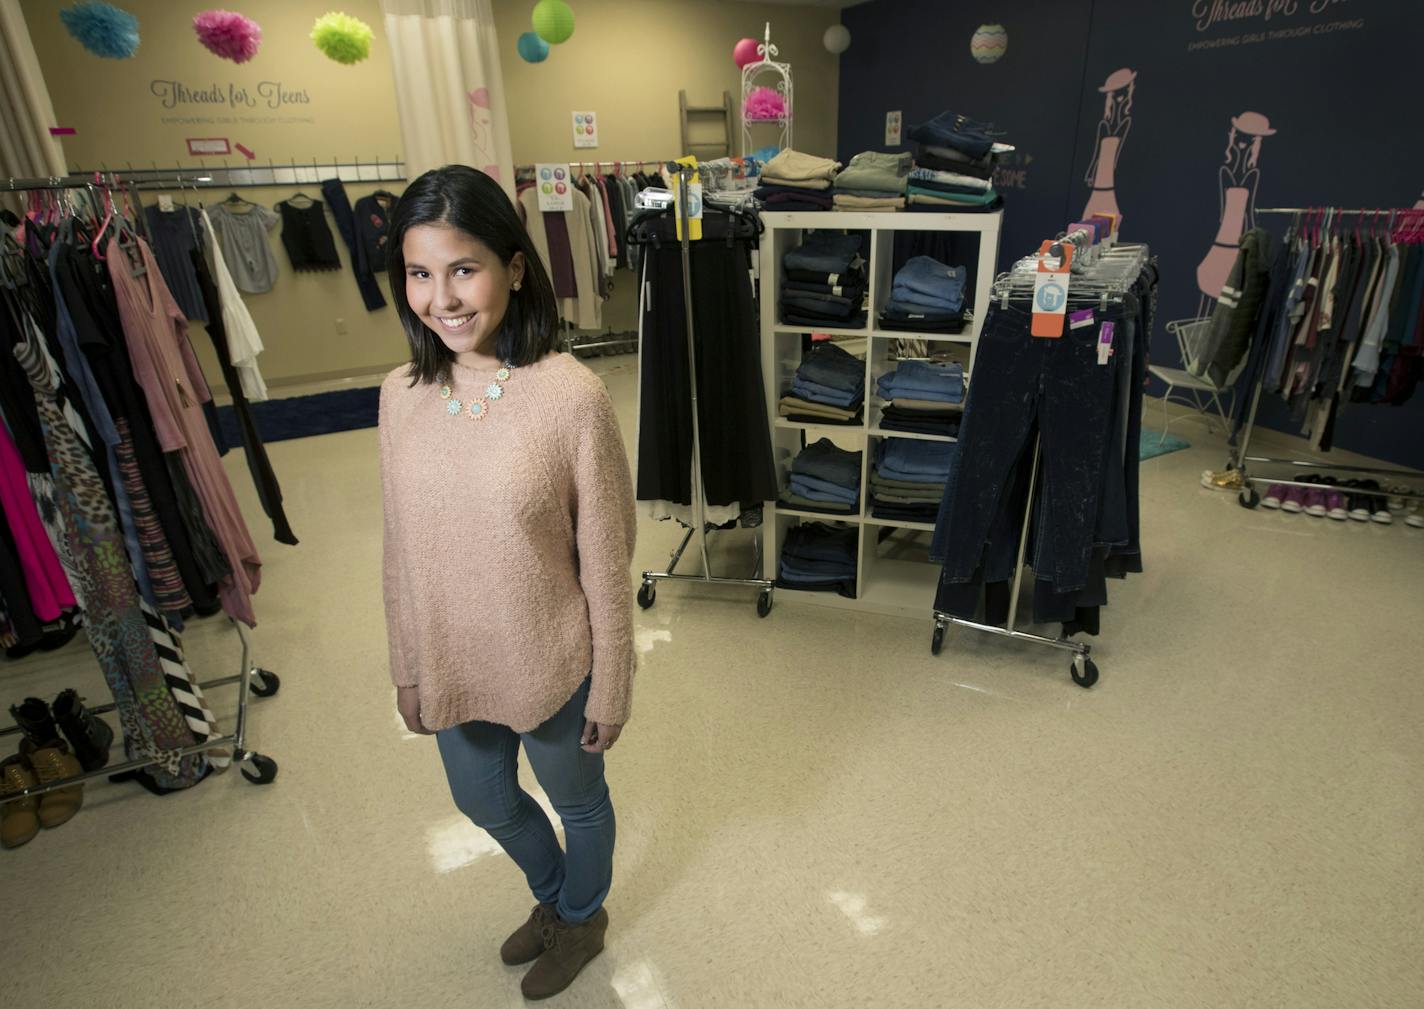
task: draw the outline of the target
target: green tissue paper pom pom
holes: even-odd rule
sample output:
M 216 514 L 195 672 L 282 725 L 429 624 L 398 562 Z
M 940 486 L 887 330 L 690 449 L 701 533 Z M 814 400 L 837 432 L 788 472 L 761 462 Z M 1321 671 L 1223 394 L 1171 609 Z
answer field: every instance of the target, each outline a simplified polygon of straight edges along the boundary
M 365 22 L 341 12 L 329 12 L 316 20 L 310 37 L 320 51 L 333 60 L 343 64 L 352 64 L 368 58 L 374 31 Z
M 574 29 L 574 12 L 565 0 L 539 0 L 533 11 L 532 24 L 536 34 L 546 42 L 553 44 L 560 44 L 566 41 L 572 36 Z

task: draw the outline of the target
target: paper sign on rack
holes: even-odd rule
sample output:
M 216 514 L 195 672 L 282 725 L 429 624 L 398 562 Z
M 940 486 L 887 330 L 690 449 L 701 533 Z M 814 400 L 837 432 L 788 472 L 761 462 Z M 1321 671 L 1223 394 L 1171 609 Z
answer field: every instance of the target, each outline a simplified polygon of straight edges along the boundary
M 1062 336 L 1067 308 L 1070 270 L 1074 250 L 1072 244 L 1062 243 L 1062 260 L 1055 262 L 1047 255 L 1053 243 L 1046 241 L 1040 247 L 1033 299 L 1033 310 L 1031 322 L 1031 335 L 1035 337 L 1058 338 Z
M 541 163 L 535 165 L 535 170 L 539 210 L 543 212 L 558 212 L 574 210 L 569 166 L 565 163 Z
M 696 241 L 702 239 L 702 224 L 703 210 L 702 187 L 699 174 L 696 170 L 698 162 L 694 155 L 677 159 L 676 163 L 692 167 L 694 170 L 689 177 L 687 186 L 688 196 L 687 214 L 689 226 L 689 241 Z M 681 209 L 676 202 L 679 198 L 680 184 L 674 180 L 672 187 L 674 195 L 674 217 L 676 225 L 676 235 L 679 241 L 682 237 L 681 224 L 682 217 Z

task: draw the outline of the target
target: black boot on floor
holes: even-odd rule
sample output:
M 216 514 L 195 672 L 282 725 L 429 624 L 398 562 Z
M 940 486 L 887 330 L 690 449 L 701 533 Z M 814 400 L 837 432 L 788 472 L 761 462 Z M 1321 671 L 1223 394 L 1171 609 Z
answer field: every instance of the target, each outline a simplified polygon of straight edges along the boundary
M 24 734 L 36 747 L 43 748 L 51 745 L 60 738 L 58 729 L 49 707 L 43 700 L 31 697 L 24 700 L 22 704 L 10 706 L 10 713 Z
M 86 772 L 97 770 L 107 765 L 114 736 L 113 729 L 102 719 L 89 710 L 74 689 L 64 690 L 55 700 L 51 708 L 54 718 Z

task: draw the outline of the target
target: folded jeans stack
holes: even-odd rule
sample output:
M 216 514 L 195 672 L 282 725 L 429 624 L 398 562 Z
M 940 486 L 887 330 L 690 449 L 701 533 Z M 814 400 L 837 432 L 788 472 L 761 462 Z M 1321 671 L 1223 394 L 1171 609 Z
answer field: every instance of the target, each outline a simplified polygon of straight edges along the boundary
M 882 328 L 900 331 L 935 333 L 959 333 L 964 327 L 964 294 L 967 272 L 963 266 L 950 267 L 928 256 L 917 256 L 908 260 L 894 277 L 890 299 L 882 311 L 880 321 Z
M 834 184 L 834 209 L 847 212 L 894 212 L 904 208 L 906 191 L 913 162 L 912 156 L 907 152 L 896 154 L 868 151 L 854 156 L 846 168 L 836 176 Z
M 779 406 L 780 416 L 801 423 L 828 424 L 858 424 L 864 399 L 865 363 L 833 343 L 827 342 L 815 346 L 804 358 L 794 377 L 790 388 L 782 397 Z
M 900 362 L 895 371 L 882 376 L 877 382 L 877 390 L 884 403 L 879 428 L 952 437 L 957 436 L 965 397 L 962 366 L 957 363 L 940 364 L 909 360 Z
M 831 185 L 840 167 L 838 162 L 787 149 L 782 151 L 765 164 L 761 173 L 761 185 L 753 195 L 764 204 L 767 211 L 827 211 L 833 208 Z
M 834 591 L 848 598 L 854 598 L 856 591 L 856 570 L 858 530 L 854 527 L 840 528 L 823 523 L 813 522 L 800 524 L 789 529 L 780 559 L 778 587 L 806 591 Z
M 900 521 L 935 522 L 943 495 L 952 471 L 957 452 L 957 444 L 899 439 L 888 439 L 881 443 L 871 475 L 871 504 L 873 517 Z
M 782 494 L 781 503 L 794 509 L 844 515 L 859 514 L 862 453 L 839 448 L 827 439 L 823 438 L 801 451 L 792 464 L 789 489 Z
M 1003 204 L 992 185 L 996 154 L 1001 150 L 1013 150 L 1005 145 L 996 145 L 990 133 L 990 126 L 947 111 L 924 123 L 912 127 L 908 135 L 920 145 L 907 189 L 910 204 L 922 210 L 947 211 L 991 211 Z
M 863 308 L 865 289 L 864 265 L 860 254 L 862 238 L 859 234 L 846 235 L 828 231 L 814 231 L 809 234 L 801 245 L 786 254 L 783 264 L 785 277 L 780 296 L 780 310 L 783 323 L 822 328 L 864 328 L 867 318 Z

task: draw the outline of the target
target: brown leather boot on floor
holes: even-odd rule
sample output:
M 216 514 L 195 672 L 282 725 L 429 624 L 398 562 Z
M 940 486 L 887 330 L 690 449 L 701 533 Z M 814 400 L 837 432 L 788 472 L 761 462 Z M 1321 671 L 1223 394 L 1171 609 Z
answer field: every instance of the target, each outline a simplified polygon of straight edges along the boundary
M 573 982 L 585 965 L 602 951 L 609 919 L 606 910 L 601 908 L 592 918 L 582 924 L 572 925 L 555 916 L 545 924 L 543 931 L 544 950 L 522 981 L 521 988 L 525 999 L 540 1000 L 559 994 Z
M 4 797 L 17 794 L 27 788 L 35 787 L 39 784 L 33 772 L 21 757 L 15 756 L 0 763 L 0 845 L 7 849 L 21 846 L 34 838 L 40 829 L 37 813 L 40 797 L 34 796 L 6 801 Z
M 521 965 L 535 960 L 544 951 L 543 928 L 556 917 L 555 904 L 540 904 L 535 906 L 526 922 L 509 937 L 502 946 L 500 951 L 501 959 L 506 965 L 513 966 Z
M 21 754 L 27 758 L 41 784 L 46 784 L 82 774 L 83 770 L 79 761 L 69 751 L 67 744 L 58 739 L 43 747 L 36 747 L 27 739 L 21 742 Z M 40 796 L 38 815 L 41 825 L 47 829 L 57 827 L 69 821 L 81 808 L 83 800 L 83 783 L 48 792 Z

